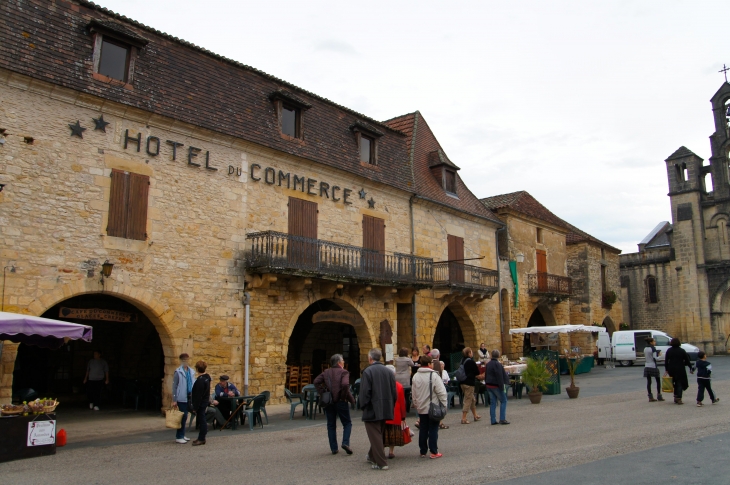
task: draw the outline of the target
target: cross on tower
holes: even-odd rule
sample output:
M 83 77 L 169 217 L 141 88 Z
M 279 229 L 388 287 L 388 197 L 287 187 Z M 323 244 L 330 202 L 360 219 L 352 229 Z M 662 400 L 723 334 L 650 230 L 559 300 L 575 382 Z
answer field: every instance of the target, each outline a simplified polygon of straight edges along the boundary
M 723 73 L 725 77 L 725 82 L 728 82 L 728 77 L 727 72 L 730 71 L 730 67 L 729 69 L 724 63 L 723 65 L 723 69 L 717 72 Z

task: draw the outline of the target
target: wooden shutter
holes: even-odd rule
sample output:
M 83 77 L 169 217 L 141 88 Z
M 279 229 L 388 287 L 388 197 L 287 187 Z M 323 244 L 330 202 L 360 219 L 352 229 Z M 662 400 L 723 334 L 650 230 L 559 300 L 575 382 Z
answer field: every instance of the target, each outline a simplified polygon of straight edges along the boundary
M 448 256 L 449 264 L 449 280 L 455 282 L 464 282 L 464 241 L 462 237 L 447 235 Z
M 317 225 L 318 217 L 317 204 L 306 200 L 290 197 L 289 200 L 288 233 L 292 236 L 297 236 L 314 240 L 317 240 Z M 304 269 L 311 269 L 316 267 L 318 259 L 317 245 L 316 241 L 303 241 L 296 238 L 290 238 L 287 251 L 289 262 L 298 266 Z
M 146 229 L 147 225 L 148 196 L 149 190 L 149 176 L 131 173 L 129 175 L 129 193 L 127 209 L 127 231 L 126 238 L 138 240 L 147 240 L 147 235 Z
M 107 236 L 120 237 L 126 237 L 127 213 L 128 198 L 129 192 L 128 188 L 129 182 L 129 173 L 120 170 L 112 169 L 109 206 L 107 232 Z
M 385 261 L 384 257 L 385 247 L 385 221 L 379 218 L 363 215 L 363 249 L 371 251 L 364 251 L 363 264 L 365 272 L 379 274 L 384 273 L 384 267 Z M 372 251 L 376 251 L 380 254 L 374 254 Z

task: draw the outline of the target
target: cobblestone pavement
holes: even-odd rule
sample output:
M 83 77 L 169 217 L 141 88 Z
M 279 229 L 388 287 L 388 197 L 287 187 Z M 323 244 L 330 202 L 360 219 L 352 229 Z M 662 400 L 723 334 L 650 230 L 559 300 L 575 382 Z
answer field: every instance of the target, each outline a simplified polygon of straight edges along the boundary
M 508 409 L 509 426 L 489 426 L 488 410 L 479 406 L 482 422 L 459 425 L 460 412 L 452 410 L 444 422 L 451 428 L 440 432 L 439 449 L 445 456 L 439 460 L 420 460 L 416 443 L 397 449 L 389 471 L 372 471 L 363 458 L 369 445 L 358 412 L 353 417 L 352 445 L 355 455 L 330 455 L 323 416 L 314 421 L 303 420 L 299 413 L 292 422 L 288 418 L 288 406 L 271 407 L 271 423 L 262 430 L 211 431 L 206 446 L 194 448 L 175 444 L 162 419 L 140 413 L 129 419 L 130 412 L 102 414 L 72 414 L 65 420 L 61 412 L 60 425 L 68 430 L 71 443 L 53 456 L 0 464 L 0 483 L 70 483 L 109 484 L 166 482 L 189 483 L 231 480 L 257 484 L 334 483 L 369 484 L 375 480 L 385 483 L 484 483 L 535 474 L 560 473 L 589 474 L 581 466 L 610 471 L 616 460 L 657 460 L 664 454 L 650 450 L 680 442 L 670 450 L 680 450 L 694 442 L 722 443 L 718 435 L 730 432 L 730 399 L 700 408 L 694 406 L 695 383 L 692 375 L 684 406 L 647 402 L 641 367 L 606 369 L 600 367 L 578 378 L 582 397 L 571 401 L 564 395 L 544 397 L 541 405 L 531 405 L 528 399 L 510 399 Z M 730 396 L 730 357 L 713 357 L 714 387 L 720 397 Z M 693 467 L 697 458 L 690 453 L 679 453 L 674 461 L 685 459 L 688 468 Z M 662 473 L 670 471 L 659 462 L 651 468 Z M 550 475 L 550 481 L 566 475 Z

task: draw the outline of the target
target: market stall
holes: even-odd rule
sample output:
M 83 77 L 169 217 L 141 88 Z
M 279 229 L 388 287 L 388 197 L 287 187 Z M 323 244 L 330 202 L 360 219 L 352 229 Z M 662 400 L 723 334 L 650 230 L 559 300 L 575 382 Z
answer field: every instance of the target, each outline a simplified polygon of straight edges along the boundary
M 0 405 L 0 462 L 45 455 L 56 454 L 56 417 L 55 410 L 59 403 L 55 399 L 45 398 L 33 401 L 14 404 L 8 403 Z M 79 339 L 90 342 L 92 338 L 92 327 L 83 325 L 26 315 L 4 312 L 0 312 L 0 353 L 4 340 L 47 348 L 59 348 L 69 340 Z
M 593 338 L 589 340 L 588 345 L 574 345 L 571 336 L 582 334 L 587 335 L 606 332 L 604 327 L 580 325 L 558 325 L 556 326 L 544 326 L 510 329 L 510 335 L 530 335 L 530 343 L 542 356 L 549 356 L 549 370 L 555 374 L 554 379 L 555 383 L 547 393 L 559 393 L 559 374 L 568 374 L 567 359 L 581 359 L 575 374 L 588 373 L 594 366 L 594 349 Z M 561 340 L 561 335 L 566 337 Z

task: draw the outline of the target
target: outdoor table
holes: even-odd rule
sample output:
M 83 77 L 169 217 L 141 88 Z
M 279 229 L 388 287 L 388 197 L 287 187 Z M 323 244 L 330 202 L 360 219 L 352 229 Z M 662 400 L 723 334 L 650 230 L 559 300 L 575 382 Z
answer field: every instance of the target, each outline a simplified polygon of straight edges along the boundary
M 305 408 L 307 411 L 307 419 L 316 419 L 316 407 L 319 396 L 315 386 L 313 384 L 305 385 L 302 391 L 303 396 L 304 394 Z
M 45 413 L 38 415 L 30 414 L 26 416 L 21 415 L 0 417 L 0 462 L 10 461 L 19 459 L 56 454 L 56 448 L 55 437 L 56 433 L 56 413 Z M 42 426 L 32 426 L 33 422 Z
M 244 407 L 244 408 L 257 396 L 221 396 L 214 399 L 219 400 L 226 400 L 231 401 L 231 409 L 233 413 L 229 422 L 232 422 L 232 427 L 234 430 L 237 429 L 237 423 L 243 409 L 242 407 L 239 411 L 238 407 L 242 401 L 248 401 Z
M 521 373 L 509 373 L 510 387 L 512 387 L 512 393 L 513 397 L 517 397 L 518 399 L 522 399 L 522 392 L 525 385 L 522 379 Z

